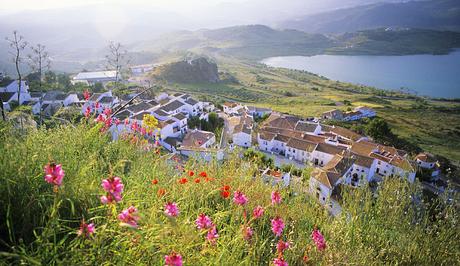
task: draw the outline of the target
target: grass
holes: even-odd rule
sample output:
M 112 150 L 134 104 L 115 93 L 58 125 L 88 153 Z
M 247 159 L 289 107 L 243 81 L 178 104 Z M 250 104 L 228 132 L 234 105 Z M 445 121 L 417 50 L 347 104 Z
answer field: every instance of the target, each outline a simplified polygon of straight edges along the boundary
M 292 187 L 283 189 L 266 185 L 257 177 L 253 178 L 257 166 L 243 160 L 234 154 L 223 163 L 214 162 L 188 161 L 183 167 L 151 151 L 143 150 L 142 145 L 126 141 L 113 142 L 96 126 L 83 123 L 73 128 L 64 126 L 20 135 L 7 125 L 1 124 L 0 131 L 0 229 L 1 241 L 0 264 L 89 265 L 163 265 L 164 256 L 173 251 L 182 254 L 185 265 L 269 265 L 276 256 L 276 243 L 280 238 L 274 236 L 270 228 L 270 220 L 279 215 L 287 224 L 280 239 L 291 242 L 291 248 L 283 254 L 290 265 L 302 265 L 304 255 L 308 256 L 310 264 L 318 265 L 345 264 L 372 265 L 377 264 L 455 265 L 460 259 L 458 212 L 454 207 L 458 199 L 454 199 L 454 204 L 449 204 L 441 198 L 430 205 L 419 201 L 420 190 L 417 184 L 411 185 L 398 179 L 387 179 L 379 189 L 379 198 L 374 198 L 368 189 L 357 190 L 343 189 L 345 215 L 335 219 L 331 218 L 322 207 L 304 193 L 307 183 L 296 183 Z M 103 179 L 113 175 L 120 176 L 124 184 L 123 200 L 115 206 L 102 206 L 98 198 L 104 194 L 100 184 Z M 55 194 L 52 186 L 43 181 L 43 166 L 51 161 L 62 164 L 65 174 L 63 185 Z M 219 237 L 215 245 L 205 242 L 205 232 L 196 229 L 194 222 L 199 213 L 207 213 L 217 226 Z M 138 208 L 141 219 L 137 230 L 119 226 L 116 216 L 121 210 L 133 205 Z M 238 206 L 220 196 L 220 187 L 229 184 L 232 193 L 238 189 L 249 197 L 246 207 Z M 212 180 L 195 183 L 192 176 L 187 184 L 178 184 L 177 179 L 187 176 L 187 170 L 205 171 Z M 309 235 L 316 225 L 327 240 L 327 249 L 322 252 L 316 250 Z M 76 232 L 82 219 L 96 224 L 96 232 L 89 240 L 77 236 Z M 176 219 L 166 217 L 163 211 L 164 204 L 169 201 L 178 203 L 180 214 Z M 275 206 L 270 205 L 270 193 L 278 188 L 281 192 L 284 202 Z M 259 204 L 267 209 L 260 220 L 249 220 L 253 208 Z M 249 225 L 255 230 L 251 242 L 244 241 L 241 231 L 242 225 Z M 162 197 L 157 194 L 159 189 L 166 189 L 166 194 Z M 440 211 L 427 212 L 435 205 Z M 160 181 L 155 185 L 151 184 L 152 178 Z M 244 210 L 249 215 L 244 219 Z

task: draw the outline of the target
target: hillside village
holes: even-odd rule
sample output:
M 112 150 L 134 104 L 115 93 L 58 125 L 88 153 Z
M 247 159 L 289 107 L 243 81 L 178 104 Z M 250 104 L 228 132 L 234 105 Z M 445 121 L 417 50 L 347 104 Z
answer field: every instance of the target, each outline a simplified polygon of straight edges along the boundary
M 358 187 L 368 184 L 374 187 L 386 177 L 393 176 L 401 177 L 412 183 L 419 169 L 425 169 L 435 181 L 439 174 L 439 164 L 431 154 L 421 153 L 412 159 L 405 151 L 373 142 L 370 138 L 342 127 L 324 124 L 328 120 L 350 121 L 375 117 L 377 112 L 367 107 L 358 107 L 348 113 L 336 109 L 326 112 L 319 118 L 302 118 L 272 111 L 271 109 L 245 105 L 237 102 L 225 102 L 220 109 L 210 102 L 202 102 L 185 93 L 169 93 L 162 92 L 152 97 L 144 95 L 140 90 L 118 97 L 110 91 L 99 93 L 66 93 L 59 91 L 49 91 L 45 93 L 29 92 L 28 82 L 22 81 L 19 104 L 31 106 L 33 115 L 51 116 L 62 108 L 77 108 L 81 110 L 81 114 L 87 117 L 93 115 L 106 122 L 113 139 L 117 140 L 125 134 L 139 131 L 149 142 L 158 144 L 170 153 L 207 160 L 224 160 L 227 153 L 237 149 L 254 149 L 274 159 L 276 167 L 291 164 L 301 169 L 309 166 L 314 168 L 310 175 L 308 186 L 309 193 L 334 213 L 340 210 L 340 191 L 342 186 Z M 218 140 L 215 133 L 188 127 L 191 117 L 206 121 L 212 112 L 224 121 L 224 129 Z M 88 85 L 99 82 L 105 84 L 116 79 L 111 71 L 78 74 L 72 82 L 83 82 Z M 14 81 L 4 88 L 0 88 L 0 94 L 5 110 L 9 111 L 18 98 L 18 82 Z M 284 173 L 274 169 L 262 169 L 263 176 L 275 182 L 289 185 L 292 173 Z M 149 115 L 157 118 L 158 124 L 155 130 L 148 131 L 143 127 L 144 121 Z

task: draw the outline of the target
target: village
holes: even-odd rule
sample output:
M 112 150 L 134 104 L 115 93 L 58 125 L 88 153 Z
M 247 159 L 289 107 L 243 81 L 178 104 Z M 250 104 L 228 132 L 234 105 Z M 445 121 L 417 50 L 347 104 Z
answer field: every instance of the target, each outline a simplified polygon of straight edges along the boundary
M 290 185 L 292 173 L 280 170 L 285 165 L 293 165 L 298 168 L 312 167 L 307 190 L 316 200 L 334 214 L 340 213 L 340 192 L 342 186 L 360 187 L 366 185 L 376 187 L 385 177 L 400 177 L 413 184 L 420 169 L 428 171 L 434 181 L 440 175 L 439 164 L 432 154 L 422 153 L 412 158 L 406 151 L 376 143 L 372 139 L 345 128 L 326 124 L 327 120 L 350 121 L 375 117 L 377 112 L 367 107 L 356 107 L 353 111 L 345 112 L 336 109 L 323 113 L 321 117 L 302 118 L 236 102 L 226 102 L 219 108 L 213 103 L 196 100 L 189 94 L 178 92 L 161 92 L 152 97 L 146 96 L 140 90 L 118 97 L 109 90 L 101 93 L 65 93 L 60 91 L 30 92 L 26 81 L 22 81 L 20 91 L 16 80 L 0 90 L 0 95 L 5 110 L 10 111 L 12 104 L 31 106 L 33 115 L 51 116 L 61 108 L 79 108 L 82 115 L 105 115 L 114 121 L 108 129 L 114 141 L 125 135 L 137 130 L 148 116 L 154 116 L 159 123 L 154 132 L 142 132 L 143 137 L 162 146 L 166 152 L 187 158 L 191 157 L 203 160 L 225 160 L 228 153 L 237 152 L 241 154 L 246 149 L 253 149 L 273 159 L 276 169 L 261 169 L 262 176 L 275 184 Z M 82 82 L 88 85 L 99 83 L 105 84 L 115 80 L 115 74 L 111 71 L 78 73 L 71 82 Z M 193 118 L 206 121 L 211 114 L 223 120 L 224 124 L 220 137 L 211 132 L 189 127 L 189 120 Z

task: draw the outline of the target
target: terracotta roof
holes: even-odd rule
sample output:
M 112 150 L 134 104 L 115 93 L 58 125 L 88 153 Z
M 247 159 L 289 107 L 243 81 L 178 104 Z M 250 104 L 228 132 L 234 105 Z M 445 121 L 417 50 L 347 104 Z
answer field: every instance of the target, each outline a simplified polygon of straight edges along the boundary
M 270 141 L 274 139 L 276 135 L 276 134 L 270 132 L 264 131 L 260 130 L 262 131 L 259 131 L 259 138 L 261 139 Z
M 294 148 L 299 150 L 311 152 L 314 150 L 317 145 L 317 144 L 307 141 L 299 139 L 293 138 L 291 138 L 286 145 L 286 146 Z
M 275 138 L 274 139 L 281 142 L 287 143 L 291 138 L 291 137 L 281 134 L 277 134 Z
M 436 163 L 437 161 L 435 157 L 431 154 L 425 153 L 422 153 L 418 154 L 415 158 L 421 161 L 429 163 Z
M 233 108 L 239 105 L 237 104 L 239 103 L 231 102 L 226 102 L 222 105 L 232 108 Z
M 324 143 L 319 143 L 316 147 L 316 149 L 314 150 L 321 152 L 333 155 L 340 154 L 344 151 L 346 150 L 346 148 L 339 146 L 335 146 Z
M 267 119 L 264 124 L 266 126 L 274 127 L 276 128 L 289 129 L 293 130 L 300 119 L 300 118 L 293 116 L 286 115 L 282 115 L 278 113 L 272 113 Z
M 315 131 L 319 124 L 313 123 L 308 122 L 300 121 L 296 123 L 295 129 L 296 130 L 304 132 L 309 132 L 311 133 Z
M 184 137 L 182 145 L 186 147 L 193 147 L 197 148 L 200 147 L 214 136 L 214 133 L 210 132 L 195 130 L 197 131 L 189 131 Z
M 315 168 L 315 170 L 313 170 L 311 176 L 327 187 L 331 189 L 332 189 L 341 177 L 341 175 L 335 172 L 329 172 L 319 168 Z
M 355 164 L 364 167 L 369 168 L 371 167 L 374 160 L 374 159 L 367 156 L 357 155 L 359 154 L 354 154 L 355 160 L 356 158 Z
M 184 105 L 182 102 L 175 100 L 171 102 L 162 107 L 163 110 L 167 112 L 170 112 L 176 110 Z
M 243 124 L 238 124 L 234 129 L 233 134 L 236 134 L 241 132 L 251 135 L 252 131 L 247 125 Z
M 344 175 L 346 171 L 348 171 L 355 161 L 356 160 L 352 157 L 344 156 L 337 154 L 322 168 L 327 171 L 332 171 L 337 173 L 341 175 L 342 176 Z
M 357 141 L 362 138 L 362 136 L 353 131 L 350 130 L 342 127 L 338 127 L 336 126 L 331 129 L 331 130 L 334 134 L 347 138 L 354 141 Z

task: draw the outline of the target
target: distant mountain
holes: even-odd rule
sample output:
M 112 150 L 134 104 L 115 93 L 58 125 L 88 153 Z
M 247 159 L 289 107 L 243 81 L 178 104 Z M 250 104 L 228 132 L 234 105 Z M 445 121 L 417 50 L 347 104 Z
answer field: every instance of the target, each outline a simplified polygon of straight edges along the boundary
M 256 59 L 272 56 L 295 55 L 311 55 L 320 53 L 326 49 L 337 46 L 333 40 L 321 34 L 310 34 L 295 30 L 276 30 L 263 25 L 246 25 L 209 30 L 189 31 L 182 31 L 162 36 L 157 39 L 139 43 L 133 46 L 134 50 L 155 51 L 168 51 L 187 50 L 209 54 L 218 53 L 232 56 Z
M 399 3 L 383 3 L 360 6 L 332 11 L 304 17 L 294 20 L 289 20 L 278 24 L 279 28 L 295 29 L 307 32 L 320 33 L 336 33 L 353 32 L 361 30 L 385 27 L 400 27 L 421 28 L 460 31 L 460 0 L 431 0 L 429 1 L 415 1 Z

